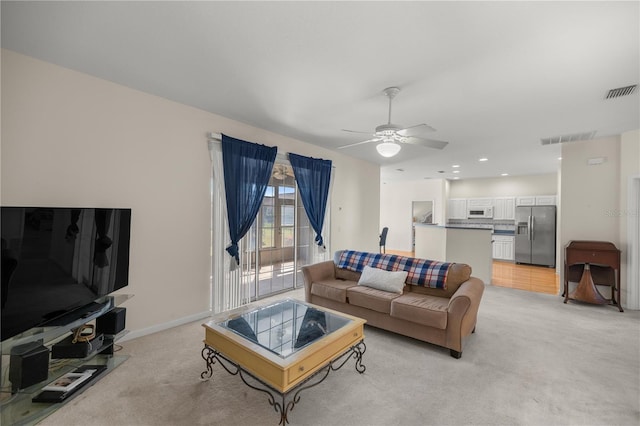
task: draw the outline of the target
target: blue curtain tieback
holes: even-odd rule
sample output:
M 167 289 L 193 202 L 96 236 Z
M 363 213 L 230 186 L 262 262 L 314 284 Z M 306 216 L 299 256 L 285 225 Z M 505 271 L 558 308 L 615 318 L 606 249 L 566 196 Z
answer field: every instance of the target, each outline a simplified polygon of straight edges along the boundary
M 226 250 L 229 254 L 231 256 L 236 260 L 236 264 L 239 265 L 239 256 L 238 245 L 234 243 L 233 243 L 228 247 L 227 246 Z

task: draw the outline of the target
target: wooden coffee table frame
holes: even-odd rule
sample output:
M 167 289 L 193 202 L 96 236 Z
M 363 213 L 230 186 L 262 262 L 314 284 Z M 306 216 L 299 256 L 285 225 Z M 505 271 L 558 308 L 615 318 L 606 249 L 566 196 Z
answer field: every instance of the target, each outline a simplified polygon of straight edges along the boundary
M 201 354 L 206 363 L 206 370 L 202 372 L 201 377 L 205 381 L 213 376 L 213 365 L 218 363 L 230 374 L 239 375 L 247 386 L 267 394 L 269 403 L 280 416 L 280 424 L 288 424 L 288 414 L 300 400 L 300 393 L 321 383 L 328 375 L 330 371 L 336 371 L 346 364 L 349 359 L 355 359 L 355 370 L 362 374 L 366 369 L 361 360 L 366 350 L 363 331 L 366 320 L 325 308 L 307 304 L 317 309 L 347 318 L 351 320 L 348 324 L 326 335 L 297 352 L 283 358 L 257 344 L 217 324 L 235 315 L 236 311 L 218 317 L 204 324 L 205 332 L 204 348 Z

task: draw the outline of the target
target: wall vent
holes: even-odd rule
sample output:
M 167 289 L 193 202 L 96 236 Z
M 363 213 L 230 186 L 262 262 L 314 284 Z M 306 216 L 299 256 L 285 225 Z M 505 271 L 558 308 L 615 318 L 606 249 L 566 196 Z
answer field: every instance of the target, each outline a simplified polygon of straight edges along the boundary
M 624 87 L 609 90 L 609 91 L 606 96 L 605 99 L 610 99 L 617 98 L 622 96 L 631 95 L 636 89 L 638 85 L 637 84 Z
M 541 140 L 542 145 L 549 145 L 563 143 L 579 141 L 590 140 L 596 135 L 596 131 L 592 131 L 588 132 L 578 133 L 565 135 L 543 138 Z

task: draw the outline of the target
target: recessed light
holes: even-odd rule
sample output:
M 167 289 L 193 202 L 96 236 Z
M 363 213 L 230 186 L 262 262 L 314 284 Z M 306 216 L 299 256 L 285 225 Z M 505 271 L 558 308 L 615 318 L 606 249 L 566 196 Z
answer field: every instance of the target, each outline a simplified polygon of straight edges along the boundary
M 506 173 L 502 173 L 501 176 L 507 176 L 510 174 Z
M 456 176 L 457 177 L 452 178 L 455 180 L 461 179 L 460 178 Z
M 556 159 L 561 160 L 562 160 L 562 157 L 559 157 Z
M 461 166 L 457 164 L 455 164 L 451 166 L 453 167 L 451 168 L 458 168 Z
M 479 157 L 478 161 L 483 162 L 489 161 L 488 160 L 488 158 L 484 157 L 480 158 Z
M 456 173 L 460 173 L 460 171 L 458 170 L 454 170 L 453 173 L 455 174 Z

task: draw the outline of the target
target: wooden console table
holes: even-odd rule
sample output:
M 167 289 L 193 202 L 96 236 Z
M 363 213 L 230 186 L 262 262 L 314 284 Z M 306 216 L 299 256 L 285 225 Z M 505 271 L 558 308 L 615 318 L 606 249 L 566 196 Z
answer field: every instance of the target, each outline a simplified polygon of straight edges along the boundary
M 624 312 L 620 303 L 620 251 L 611 242 L 591 241 L 571 241 L 565 248 L 564 295 L 564 304 L 569 300 L 576 300 L 596 304 L 612 304 L 617 306 L 620 312 Z M 574 291 L 569 294 L 569 285 L 570 275 L 575 276 L 577 271 L 580 276 L 578 284 Z M 604 285 L 612 287 L 610 299 L 605 298 L 598 290 L 596 285 Z M 597 276 L 596 282 L 594 282 L 594 276 Z

